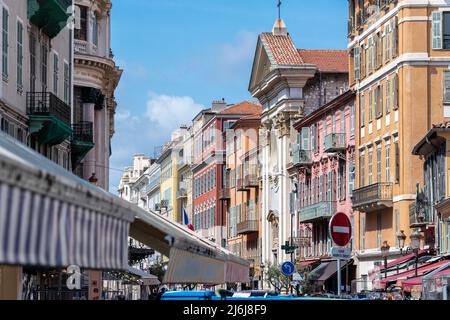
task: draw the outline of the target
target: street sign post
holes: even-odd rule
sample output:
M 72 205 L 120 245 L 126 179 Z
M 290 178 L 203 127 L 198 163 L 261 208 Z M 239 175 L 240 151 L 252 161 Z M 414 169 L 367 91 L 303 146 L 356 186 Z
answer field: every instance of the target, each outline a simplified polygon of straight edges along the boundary
M 288 261 L 285 261 L 281 266 L 281 272 L 286 276 L 290 276 L 294 274 L 295 270 L 295 266 L 292 262 Z
M 330 219 L 329 228 L 330 237 L 337 246 L 333 248 L 335 252 L 337 260 L 338 290 L 338 296 L 342 295 L 341 294 L 341 258 L 344 256 L 351 255 L 345 249 L 351 238 L 352 232 L 352 227 L 351 222 L 346 213 L 338 212 Z

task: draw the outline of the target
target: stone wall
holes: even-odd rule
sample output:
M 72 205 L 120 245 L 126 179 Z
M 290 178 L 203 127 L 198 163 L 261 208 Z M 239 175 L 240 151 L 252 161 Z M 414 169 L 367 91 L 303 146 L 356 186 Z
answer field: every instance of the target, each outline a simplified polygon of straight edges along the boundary
M 348 74 L 340 73 L 316 73 L 315 77 L 309 80 L 306 84 L 304 88 L 305 108 L 305 114 L 307 115 L 325 104 L 329 102 L 344 92 L 348 89 Z

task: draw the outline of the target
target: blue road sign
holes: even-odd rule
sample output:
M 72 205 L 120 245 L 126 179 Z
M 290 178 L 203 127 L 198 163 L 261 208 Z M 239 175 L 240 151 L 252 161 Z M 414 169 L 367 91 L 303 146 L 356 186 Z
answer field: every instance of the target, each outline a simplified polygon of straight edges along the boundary
M 295 266 L 292 262 L 288 261 L 286 262 L 284 262 L 281 267 L 281 271 L 284 275 L 289 276 L 291 276 L 295 271 Z

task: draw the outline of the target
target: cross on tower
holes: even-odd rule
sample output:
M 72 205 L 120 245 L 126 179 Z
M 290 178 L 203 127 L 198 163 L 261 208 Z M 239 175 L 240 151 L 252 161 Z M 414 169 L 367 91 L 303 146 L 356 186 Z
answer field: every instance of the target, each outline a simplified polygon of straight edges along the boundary
M 278 19 L 281 19 L 281 11 L 282 1 L 280 0 L 278 0 L 278 6 L 277 4 L 278 8 Z

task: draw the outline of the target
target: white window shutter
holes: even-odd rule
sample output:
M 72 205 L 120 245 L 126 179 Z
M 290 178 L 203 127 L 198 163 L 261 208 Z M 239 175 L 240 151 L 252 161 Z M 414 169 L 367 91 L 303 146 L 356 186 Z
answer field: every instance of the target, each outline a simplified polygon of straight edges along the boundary
M 446 103 L 450 103 L 450 71 L 444 71 L 444 102 Z
M 442 12 L 433 12 L 432 15 L 432 49 L 442 49 L 443 47 L 442 34 Z

